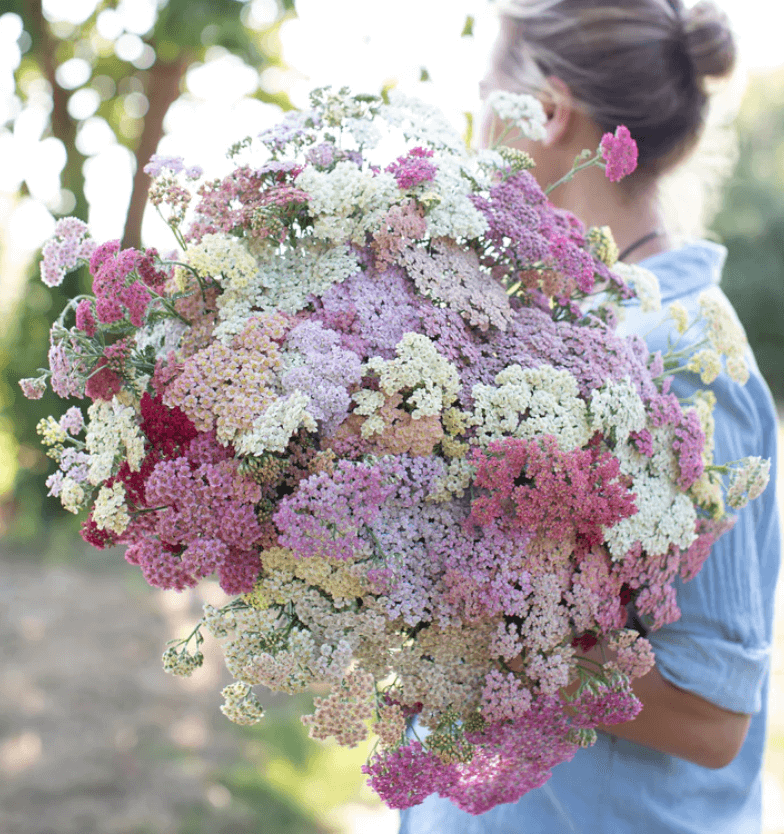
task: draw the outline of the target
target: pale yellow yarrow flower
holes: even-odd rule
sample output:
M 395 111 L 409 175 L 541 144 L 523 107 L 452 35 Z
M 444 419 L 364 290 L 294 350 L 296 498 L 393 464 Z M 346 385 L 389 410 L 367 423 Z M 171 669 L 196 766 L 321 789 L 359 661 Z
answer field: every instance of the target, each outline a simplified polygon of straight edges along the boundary
M 68 511 L 74 514 L 78 514 L 81 510 L 86 498 L 86 494 L 84 488 L 76 481 L 72 478 L 67 476 L 63 478 L 60 493 L 60 500 L 63 507 Z
M 130 518 L 125 498 L 126 493 L 124 485 L 118 482 L 111 487 L 102 486 L 97 496 L 93 510 L 93 520 L 98 528 L 119 535 L 125 531 L 130 523 Z
M 454 436 L 446 435 L 441 441 L 441 448 L 444 454 L 449 458 L 461 458 L 465 457 L 470 447 L 469 444 L 458 440 Z
M 723 297 L 710 291 L 704 291 L 698 298 L 701 313 L 706 325 L 708 339 L 719 353 L 729 357 L 734 356 L 741 356 L 745 353 L 748 343 L 742 327 L 735 317 L 732 310 Z
M 721 372 L 722 368 L 720 355 L 716 350 L 709 348 L 705 348 L 692 355 L 687 365 L 687 370 L 691 371 L 700 375 L 701 381 L 705 384 L 709 384 L 713 382 Z
M 685 333 L 689 325 L 687 310 L 681 302 L 676 301 L 669 305 L 668 311 L 670 316 L 675 322 L 676 328 L 680 334 Z
M 713 464 L 715 426 L 715 422 L 713 412 L 716 402 L 716 398 L 712 391 L 698 391 L 696 395 L 693 408 L 696 413 L 699 420 L 701 429 L 705 437 L 705 443 L 703 447 L 702 456 L 703 463 L 707 466 Z
M 590 229 L 587 235 L 587 241 L 592 250 L 594 255 L 608 267 L 613 267 L 618 262 L 619 250 L 609 226 L 604 226 L 600 227 L 594 227 Z
M 233 236 L 222 234 L 206 234 L 200 242 L 189 247 L 185 256 L 186 262 L 201 275 L 229 281 L 235 287 L 246 286 L 259 270 L 256 261 L 249 251 L 244 240 Z
M 471 420 L 471 415 L 461 411 L 453 406 L 444 410 L 442 417 L 442 422 L 445 432 L 450 435 L 462 434 L 469 427 Z
M 62 446 L 68 438 L 67 433 L 51 415 L 39 421 L 36 427 L 36 431 L 41 437 L 43 444 L 50 447 Z
M 661 292 L 658 278 L 654 273 L 638 264 L 630 264 L 620 261 L 613 266 L 613 270 L 623 282 L 632 287 L 640 302 L 641 313 L 661 311 Z
M 739 384 L 744 385 L 748 381 L 750 374 L 748 365 L 744 357 L 740 356 L 729 356 L 726 361 L 726 370 L 731 379 Z

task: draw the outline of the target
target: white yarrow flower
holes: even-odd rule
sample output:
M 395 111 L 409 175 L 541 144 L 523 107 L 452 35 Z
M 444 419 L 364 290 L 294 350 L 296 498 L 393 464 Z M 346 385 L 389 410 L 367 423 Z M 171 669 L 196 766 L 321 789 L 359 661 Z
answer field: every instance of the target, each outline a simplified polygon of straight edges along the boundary
M 489 442 L 506 437 L 529 439 L 542 435 L 553 435 L 563 452 L 583 447 L 591 437 L 591 430 L 588 423 L 586 402 L 580 398 L 577 382 L 568 371 L 544 365 L 534 369 L 524 369 L 518 365 L 511 365 L 496 375 L 496 386 L 476 384 L 472 390 L 474 405 L 472 424 L 477 427 L 476 442 L 485 447 Z
M 233 442 L 237 452 L 242 455 L 261 456 L 265 451 L 284 452 L 292 436 L 302 427 L 313 432 L 317 430 L 316 420 L 308 410 L 310 403 L 309 394 L 296 390 L 287 396 L 276 399 L 254 422 L 251 432 L 241 432 L 236 435 Z
M 126 493 L 124 485 L 119 482 L 110 487 L 102 486 L 96 499 L 93 511 L 93 520 L 98 528 L 120 535 L 125 531 L 130 522 L 130 518 L 125 498 Z
M 90 454 L 89 482 L 97 486 L 114 474 L 115 466 L 125 458 L 131 471 L 138 471 L 145 456 L 145 439 L 139 429 L 136 412 L 132 406 L 123 405 L 115 396 L 110 402 L 98 401 L 92 403 L 88 409 L 88 422 L 85 440 L 85 448 Z
M 401 391 L 412 391 L 407 397 L 407 402 L 415 407 L 410 415 L 414 419 L 437 415 L 455 400 L 460 388 L 458 369 L 437 351 L 433 343 L 426 335 L 406 333 L 396 347 L 397 358 L 387 361 L 379 357 L 372 357 L 364 367 L 378 375 L 381 390 L 389 396 Z
M 640 302 L 641 312 L 657 312 L 661 310 L 661 291 L 657 276 L 652 272 L 637 264 L 628 264 L 619 260 L 613 267 L 613 272 L 620 277 L 622 281 L 633 288 Z
M 536 141 L 542 141 L 546 136 L 545 126 L 547 119 L 542 103 L 536 98 L 529 94 L 519 94 L 497 89 L 488 95 L 487 102 L 488 106 L 493 109 L 500 119 L 512 122 L 526 138 Z

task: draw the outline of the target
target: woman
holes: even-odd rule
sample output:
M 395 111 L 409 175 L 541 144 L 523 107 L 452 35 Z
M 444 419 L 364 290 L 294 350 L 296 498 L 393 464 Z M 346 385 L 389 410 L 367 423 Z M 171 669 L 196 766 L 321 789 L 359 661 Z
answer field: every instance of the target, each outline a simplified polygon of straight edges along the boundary
M 750 834 L 761 829 L 761 776 L 774 591 L 780 557 L 780 539 L 775 499 L 776 419 L 769 391 L 751 359 L 752 377 L 744 387 L 722 375 L 711 387 L 717 398 L 715 456 L 717 463 L 755 454 L 772 459 L 771 484 L 761 498 L 740 512 L 735 528 L 719 541 L 698 577 L 677 587 L 681 620 L 648 635 L 656 654 L 656 667 L 633 685 L 645 708 L 635 720 L 603 731 L 594 747 L 578 750 L 574 760 L 556 767 L 550 782 L 513 803 L 473 818 L 437 796 L 402 814 L 401 834 L 642 834 L 674 833 Z M 516 143 L 535 157 L 537 178 L 543 186 L 561 178 L 582 148 L 596 148 L 603 133 L 625 123 L 640 147 L 638 171 L 624 182 L 613 185 L 594 167 L 552 191 L 553 203 L 578 215 L 588 226 L 611 226 L 624 261 L 643 265 L 659 277 L 664 305 L 679 301 L 694 314 L 701 292 L 720 293 L 717 285 L 725 256 L 724 248 L 701 240 L 678 248 L 666 228 L 659 197 L 660 178 L 684 161 L 699 140 L 706 118 L 706 78 L 727 76 L 735 59 L 734 42 L 724 17 L 710 2 L 685 10 L 680 0 L 518 0 L 506 6 L 486 88 L 535 93 L 547 110 L 546 136 L 541 143 Z M 628 309 L 624 328 L 647 334 L 652 351 L 666 345 L 667 327 L 656 327 L 662 317 Z M 683 397 L 700 385 L 698 379 L 684 374 L 672 388 Z

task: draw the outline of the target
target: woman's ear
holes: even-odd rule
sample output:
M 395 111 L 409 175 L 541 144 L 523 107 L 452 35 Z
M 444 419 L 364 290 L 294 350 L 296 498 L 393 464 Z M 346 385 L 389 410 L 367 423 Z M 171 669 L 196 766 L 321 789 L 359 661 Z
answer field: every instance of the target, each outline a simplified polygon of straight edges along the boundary
M 546 80 L 548 88 L 548 98 L 543 102 L 547 120 L 545 127 L 546 134 L 542 143 L 546 147 L 552 147 L 568 137 L 574 111 L 572 94 L 568 87 L 561 79 L 554 76 L 548 76 Z

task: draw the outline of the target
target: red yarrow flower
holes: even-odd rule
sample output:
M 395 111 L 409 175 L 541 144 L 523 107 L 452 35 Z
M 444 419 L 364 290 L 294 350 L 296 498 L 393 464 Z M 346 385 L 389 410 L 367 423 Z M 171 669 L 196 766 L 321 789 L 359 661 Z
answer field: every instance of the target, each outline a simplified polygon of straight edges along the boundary
M 616 128 L 615 134 L 607 133 L 603 136 L 600 145 L 601 154 L 605 162 L 605 174 L 610 181 L 616 182 L 632 173 L 637 168 L 638 154 L 638 147 L 626 126 L 621 125 Z

